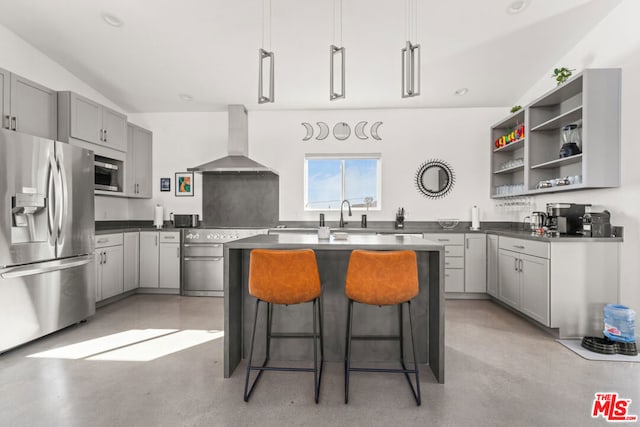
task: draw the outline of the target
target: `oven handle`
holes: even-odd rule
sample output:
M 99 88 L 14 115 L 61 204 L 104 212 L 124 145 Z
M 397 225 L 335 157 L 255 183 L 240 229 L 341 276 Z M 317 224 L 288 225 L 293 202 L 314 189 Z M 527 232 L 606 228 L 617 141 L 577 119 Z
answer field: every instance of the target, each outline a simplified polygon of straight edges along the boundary
M 186 261 L 219 261 L 223 260 L 224 257 L 220 256 L 221 257 L 184 257 L 183 260 Z
M 222 247 L 222 243 L 212 244 L 202 243 L 196 244 L 192 244 L 184 243 L 183 246 L 186 247 Z

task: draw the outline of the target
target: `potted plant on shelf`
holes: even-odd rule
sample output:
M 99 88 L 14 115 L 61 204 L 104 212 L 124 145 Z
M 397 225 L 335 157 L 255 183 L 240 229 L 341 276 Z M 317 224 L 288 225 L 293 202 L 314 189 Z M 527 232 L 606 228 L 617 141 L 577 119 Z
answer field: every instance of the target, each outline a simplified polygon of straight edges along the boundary
M 569 69 L 565 67 L 560 67 L 562 68 L 555 68 L 553 72 L 552 77 L 554 77 L 557 82 L 557 85 L 560 85 L 565 82 L 571 77 L 572 73 L 576 69 Z

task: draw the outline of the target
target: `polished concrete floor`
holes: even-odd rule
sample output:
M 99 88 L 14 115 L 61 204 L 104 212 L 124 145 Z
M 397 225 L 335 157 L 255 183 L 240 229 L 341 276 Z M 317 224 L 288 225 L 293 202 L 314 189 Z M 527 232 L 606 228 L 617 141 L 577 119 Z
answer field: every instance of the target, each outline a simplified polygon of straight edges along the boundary
M 288 425 L 385 426 L 561 426 L 606 425 L 604 420 L 590 417 L 595 392 L 618 392 L 621 397 L 632 399 L 630 413 L 640 415 L 640 364 L 586 361 L 563 347 L 544 332 L 491 301 L 448 301 L 446 307 L 446 384 L 438 384 L 426 367 L 422 371 L 423 405 L 417 408 L 402 375 L 353 373 L 349 406 L 344 404 L 342 364 L 328 363 L 323 379 L 320 404 L 313 403 L 311 374 L 265 373 L 249 404 L 243 401 L 243 364 L 230 379 L 223 379 L 223 340 L 218 332 L 223 329 L 223 299 L 151 295 L 137 295 L 102 308 L 87 323 L 75 326 L 4 354 L 0 358 L 0 426 L 279 426 Z

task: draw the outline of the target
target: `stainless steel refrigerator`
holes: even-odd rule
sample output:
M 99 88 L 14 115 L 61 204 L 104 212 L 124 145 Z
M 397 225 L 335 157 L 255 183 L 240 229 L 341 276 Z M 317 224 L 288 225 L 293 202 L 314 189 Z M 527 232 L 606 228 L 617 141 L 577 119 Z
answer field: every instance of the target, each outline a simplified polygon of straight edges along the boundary
M 0 353 L 34 339 L 83 320 L 95 313 L 95 268 L 93 263 L 94 239 L 94 227 L 93 152 L 59 142 L 1 129 L 0 134 Z

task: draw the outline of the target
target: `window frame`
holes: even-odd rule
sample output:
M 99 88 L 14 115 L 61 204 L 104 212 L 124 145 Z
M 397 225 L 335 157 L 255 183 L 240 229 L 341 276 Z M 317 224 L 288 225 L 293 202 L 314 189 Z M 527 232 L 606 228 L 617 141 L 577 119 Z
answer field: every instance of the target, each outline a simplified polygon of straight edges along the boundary
M 303 184 L 304 200 L 304 211 L 315 212 L 320 212 L 324 211 L 331 212 L 338 212 L 341 208 L 312 208 L 308 207 L 309 202 L 308 197 L 308 160 L 341 160 L 341 196 L 344 201 L 345 185 L 344 160 L 376 160 L 376 179 L 377 177 L 376 188 L 377 192 L 376 197 L 377 202 L 375 207 L 352 207 L 352 210 L 359 211 L 382 211 L 382 153 L 306 153 L 304 157 L 304 180 Z

